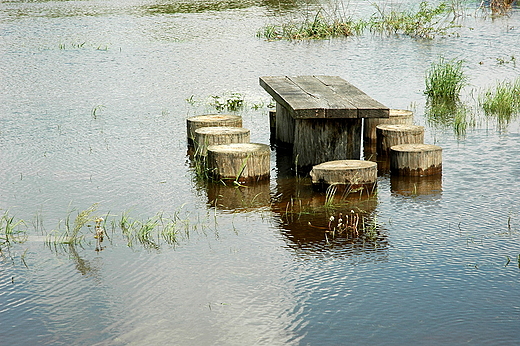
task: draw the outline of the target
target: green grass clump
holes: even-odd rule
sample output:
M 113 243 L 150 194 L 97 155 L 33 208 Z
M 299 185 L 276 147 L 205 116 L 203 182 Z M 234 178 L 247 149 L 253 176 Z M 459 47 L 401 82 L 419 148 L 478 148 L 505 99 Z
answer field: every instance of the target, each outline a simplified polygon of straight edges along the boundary
M 348 18 L 342 16 L 338 16 L 335 12 L 329 14 L 321 7 L 315 14 L 306 16 L 303 20 L 297 21 L 292 21 L 278 25 L 268 25 L 257 32 L 257 37 L 265 38 L 268 40 L 274 40 L 285 39 L 292 40 L 315 39 L 326 39 L 334 37 L 346 37 L 363 31 L 364 27 L 363 23 L 356 23 Z
M 425 81 L 426 87 L 424 93 L 430 98 L 434 99 L 457 100 L 463 87 L 467 85 L 467 77 L 463 70 L 463 60 L 450 60 L 448 61 L 441 57 L 438 61 L 431 64 L 430 68 L 426 73 Z
M 443 36 L 450 34 L 449 30 L 459 26 L 454 23 L 455 9 L 450 4 L 443 2 L 435 6 L 423 1 L 416 10 L 394 11 L 387 11 L 375 3 L 376 12 L 368 19 L 353 19 L 337 9 L 333 9 L 328 11 L 323 8 L 318 9 L 316 13 L 306 15 L 303 20 L 286 22 L 280 25 L 267 25 L 257 32 L 257 37 L 265 38 L 269 40 L 275 40 L 286 39 L 291 40 L 314 39 L 327 39 L 335 37 L 344 37 L 361 34 L 368 28 L 372 32 L 383 32 L 406 35 L 416 38 L 433 38 L 439 35 Z
M 479 101 L 486 115 L 495 115 L 501 118 L 506 119 L 510 118 L 516 113 L 520 112 L 520 77 L 513 81 L 506 81 L 500 82 L 494 87 L 487 90 L 480 96 Z
M 448 20 L 448 16 L 454 13 L 454 8 L 447 3 L 443 2 L 434 6 L 423 0 L 419 5 L 418 10 L 393 11 L 387 12 L 376 4 L 374 5 L 378 11 L 373 15 L 368 22 L 371 31 L 382 32 L 388 32 L 398 34 L 403 34 L 417 38 L 426 38 L 431 39 L 438 35 L 443 36 L 449 34 L 450 29 L 457 27 L 454 23 L 453 19 Z

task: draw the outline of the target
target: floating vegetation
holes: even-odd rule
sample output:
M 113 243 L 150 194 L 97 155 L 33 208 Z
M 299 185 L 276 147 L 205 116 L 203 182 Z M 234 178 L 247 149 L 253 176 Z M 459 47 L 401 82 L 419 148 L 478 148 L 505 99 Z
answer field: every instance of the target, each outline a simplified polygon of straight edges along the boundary
M 372 32 L 401 34 L 416 38 L 424 38 L 431 39 L 437 36 L 445 36 L 451 34 L 450 30 L 459 27 L 454 21 L 456 17 L 455 7 L 443 2 L 435 6 L 424 1 L 419 4 L 419 8 L 401 11 L 387 11 L 378 4 L 374 4 L 376 11 L 369 19 L 353 19 L 337 9 L 327 10 L 321 7 L 314 13 L 306 13 L 302 20 L 288 22 L 278 25 L 268 24 L 257 32 L 257 37 L 273 40 L 287 39 L 291 40 L 314 39 L 326 39 L 336 37 L 344 37 L 362 34 L 367 28 Z
M 224 93 L 211 95 L 203 99 L 197 98 L 194 94 L 184 100 L 191 106 L 196 107 L 202 106 L 208 110 L 220 112 L 231 112 L 235 113 L 249 109 L 257 110 L 266 107 L 267 103 L 263 100 L 246 100 L 246 96 L 244 94 L 237 92 L 226 92 Z
M 109 45 L 107 44 L 94 44 L 88 43 L 85 41 L 81 41 L 83 42 L 62 43 L 64 42 L 58 44 L 58 49 L 63 51 L 70 50 L 89 50 L 108 51 L 109 49 Z
M 442 2 L 435 6 L 424 1 L 419 4 L 419 8 L 416 10 L 394 11 L 394 10 L 388 12 L 377 4 L 373 4 L 376 8 L 377 12 L 373 14 L 368 23 L 370 30 L 374 32 L 384 32 L 407 35 L 416 38 L 424 38 L 431 39 L 437 36 L 444 36 L 451 34 L 450 30 L 459 26 L 454 23 L 455 17 L 454 7 L 446 2 Z
M 267 25 L 257 32 L 257 37 L 264 38 L 268 40 L 272 40 L 287 39 L 291 40 L 314 39 L 325 39 L 333 37 L 345 37 L 355 34 L 360 34 L 364 29 L 364 22 L 361 21 L 356 23 L 349 19 L 347 19 L 342 16 L 338 16 L 336 11 L 331 15 L 323 8 L 319 8 L 315 14 L 308 14 L 303 20 L 297 21 L 292 21 L 279 25 Z
M 442 57 L 437 61 L 432 63 L 426 73 L 425 80 L 426 88 L 424 92 L 429 98 L 437 100 L 441 99 L 448 100 L 457 100 L 463 87 L 467 85 L 467 79 L 468 79 L 463 70 L 463 60 L 447 60 Z
M 497 64 L 502 65 L 512 63 L 515 68 L 516 66 L 516 59 L 514 55 L 509 56 L 511 57 L 504 58 L 498 57 L 496 58 Z
M 239 93 L 232 93 L 226 97 L 225 96 L 213 95 L 211 97 L 210 106 L 212 106 L 219 112 L 224 110 L 234 112 L 239 111 L 244 105 L 244 97 Z
M 520 111 L 520 77 L 513 81 L 502 81 L 482 93 L 479 97 L 479 102 L 485 113 L 488 116 L 496 118 L 500 127 L 506 126 Z

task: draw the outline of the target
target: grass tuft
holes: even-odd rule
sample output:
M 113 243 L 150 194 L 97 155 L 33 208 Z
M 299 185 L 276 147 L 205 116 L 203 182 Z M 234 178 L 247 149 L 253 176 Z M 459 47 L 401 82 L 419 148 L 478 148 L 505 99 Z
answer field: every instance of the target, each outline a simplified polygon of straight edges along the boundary
M 437 100 L 457 100 L 463 87 L 467 86 L 467 79 L 468 79 L 463 70 L 463 60 L 447 60 L 442 57 L 436 62 L 433 62 L 426 73 L 425 80 L 426 88 L 424 92 L 429 98 Z

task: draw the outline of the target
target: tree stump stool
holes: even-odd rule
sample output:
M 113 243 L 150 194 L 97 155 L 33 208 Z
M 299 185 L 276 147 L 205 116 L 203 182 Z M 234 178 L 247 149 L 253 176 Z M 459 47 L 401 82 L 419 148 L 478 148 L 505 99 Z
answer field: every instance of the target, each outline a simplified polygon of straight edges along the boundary
M 206 156 L 207 152 L 207 146 L 212 145 L 238 143 L 250 143 L 250 130 L 242 127 L 232 127 L 222 126 L 220 127 L 203 127 L 195 130 L 194 147 L 195 151 L 195 155 L 202 156 Z
M 377 139 L 376 128 L 377 125 L 388 125 L 392 124 L 407 125 L 413 125 L 413 112 L 409 110 L 393 109 L 389 109 L 389 118 L 365 118 L 364 121 L 363 135 L 364 141 L 371 144 L 375 144 Z
M 268 145 L 256 143 L 234 143 L 230 144 L 212 145 L 207 148 L 207 166 L 214 179 L 219 180 L 232 180 L 241 183 L 261 180 L 269 178 L 270 174 L 270 149 Z
M 322 191 L 331 185 L 334 185 L 341 190 L 348 190 L 360 188 L 366 188 L 370 191 L 372 190 L 377 180 L 377 163 L 371 161 L 355 160 L 336 160 L 322 163 L 313 167 L 310 173 L 313 185 Z
M 189 145 L 193 145 L 195 137 L 195 130 L 202 127 L 214 127 L 221 126 L 238 127 L 242 127 L 242 119 L 240 116 L 229 114 L 210 114 L 208 115 L 204 115 L 194 116 L 187 119 L 187 137 Z
M 409 176 L 426 176 L 438 174 L 442 173 L 442 148 L 438 146 L 426 144 L 403 144 L 399 145 L 391 146 L 390 165 L 391 173 L 396 175 Z
M 415 125 L 376 125 L 377 141 L 377 154 L 385 156 L 390 154 L 390 147 L 402 144 L 420 144 L 424 142 L 424 127 Z

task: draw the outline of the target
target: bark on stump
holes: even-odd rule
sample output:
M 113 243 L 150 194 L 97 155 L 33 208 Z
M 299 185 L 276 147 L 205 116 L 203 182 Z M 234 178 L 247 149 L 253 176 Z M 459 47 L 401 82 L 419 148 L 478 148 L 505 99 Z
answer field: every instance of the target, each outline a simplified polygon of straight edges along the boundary
M 376 125 L 377 141 L 377 155 L 390 155 L 390 147 L 402 144 L 422 144 L 424 141 L 424 127 L 415 125 Z
M 207 162 L 208 168 L 215 179 L 230 180 L 236 181 L 241 183 L 260 180 L 269 178 L 270 174 L 270 149 L 268 145 L 256 143 L 233 143 L 231 144 L 212 145 L 208 147 Z
M 403 144 L 399 145 L 391 146 L 390 167 L 392 174 L 406 176 L 426 176 L 438 174 L 442 173 L 442 148 L 438 146 L 426 144 Z
M 204 127 L 196 129 L 195 132 L 194 144 L 195 154 L 199 156 L 207 156 L 207 147 L 211 145 L 239 143 L 250 143 L 250 130 L 242 127 L 231 127 L 223 126 L 221 127 Z
M 240 116 L 229 114 L 211 114 L 205 115 L 194 116 L 187 119 L 187 134 L 188 144 L 192 145 L 195 138 L 195 130 L 202 127 L 230 126 L 231 127 L 242 127 L 242 119 Z
M 389 125 L 393 124 L 408 125 L 413 125 L 413 112 L 409 110 L 394 109 L 390 109 L 389 114 L 389 118 L 365 118 L 364 121 L 363 135 L 364 141 L 371 144 L 375 144 L 377 139 L 376 130 L 376 125 Z
M 342 190 L 356 189 L 361 187 L 366 188 L 371 192 L 377 180 L 377 163 L 371 161 L 355 160 L 337 160 L 322 163 L 313 167 L 310 173 L 313 185 L 319 189 L 323 190 L 329 186 L 333 185 Z

